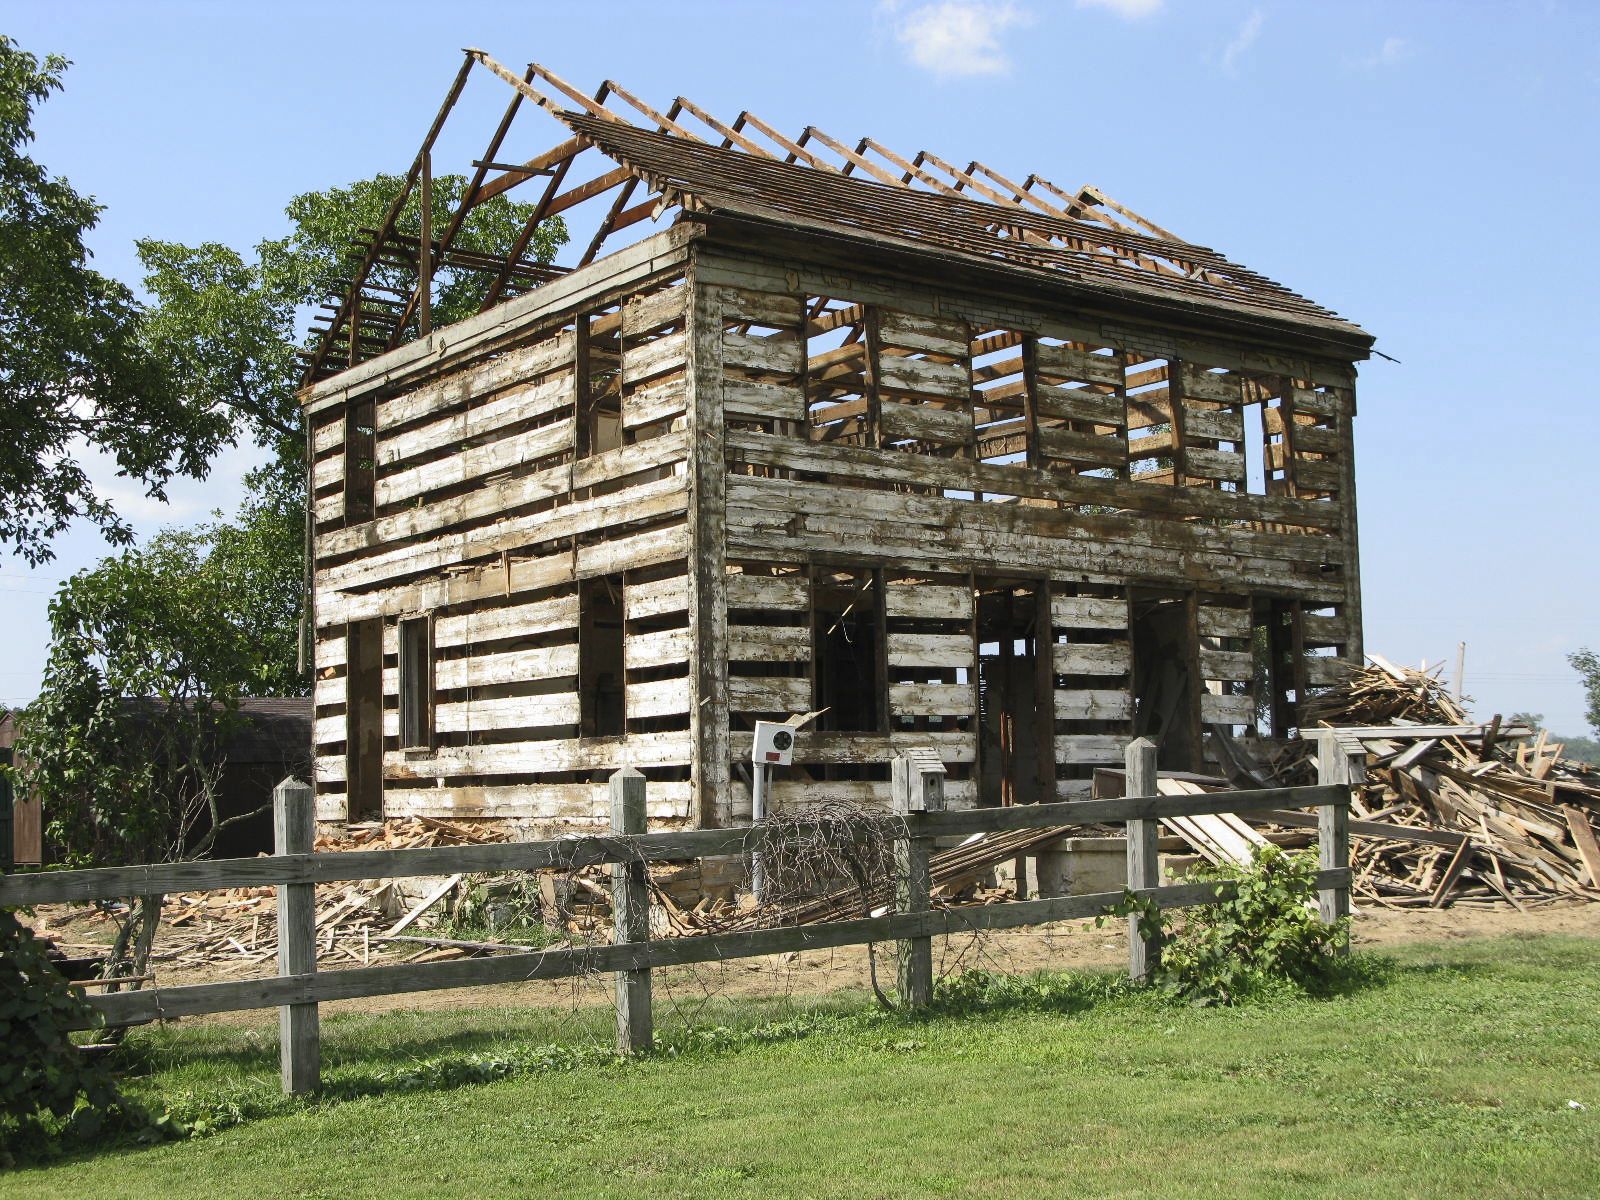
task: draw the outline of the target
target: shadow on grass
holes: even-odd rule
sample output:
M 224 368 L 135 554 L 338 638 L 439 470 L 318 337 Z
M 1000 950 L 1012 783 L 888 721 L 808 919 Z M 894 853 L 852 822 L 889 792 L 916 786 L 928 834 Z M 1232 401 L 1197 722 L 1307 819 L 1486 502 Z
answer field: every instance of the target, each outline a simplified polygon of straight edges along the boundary
M 551 1022 L 541 1010 L 515 1010 L 544 1034 L 566 1032 L 567 1041 L 552 1041 L 503 1029 L 456 1029 L 399 1041 L 414 1018 L 409 1014 L 330 1022 L 322 1092 L 312 1098 L 285 1097 L 277 1089 L 277 1040 L 247 1033 L 239 1043 L 216 1044 L 238 1033 L 212 1033 L 182 1045 L 168 1032 L 125 1045 L 119 1065 L 124 1075 L 158 1081 L 160 1073 L 197 1069 L 197 1077 L 156 1093 L 174 1137 L 204 1136 L 248 1122 L 331 1105 L 412 1092 L 449 1090 L 517 1078 L 582 1070 L 628 1070 L 665 1061 L 730 1055 L 754 1048 L 824 1036 L 845 1037 L 943 1021 L 977 1021 L 1036 1014 L 1078 1017 L 1108 1006 L 1173 1007 L 1182 1003 L 1111 972 L 1015 975 L 972 970 L 940 982 L 933 1005 L 917 1012 L 887 1010 L 859 997 L 786 1013 L 731 1000 L 706 1011 L 704 1021 L 658 1032 L 656 1048 L 633 1059 L 619 1057 L 608 1043 L 609 1013 L 603 1008 Z M 1314 1002 L 1387 986 L 1403 975 L 1452 970 L 1427 964 L 1405 965 L 1370 953 L 1349 956 L 1316 990 L 1297 997 Z M 84 1159 L 139 1147 L 126 1142 L 116 1145 L 42 1147 L 28 1165 Z M 227 1080 L 211 1077 L 231 1073 L 253 1077 Z

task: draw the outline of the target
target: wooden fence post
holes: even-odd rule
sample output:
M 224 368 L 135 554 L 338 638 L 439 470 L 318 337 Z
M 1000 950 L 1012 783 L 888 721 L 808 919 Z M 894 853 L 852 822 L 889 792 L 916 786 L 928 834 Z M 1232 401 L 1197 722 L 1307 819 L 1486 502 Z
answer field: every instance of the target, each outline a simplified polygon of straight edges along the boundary
M 318 1004 L 312 1002 L 280 1006 L 280 1069 L 282 1089 L 287 1094 L 313 1093 L 320 1084 L 320 1040 Z M 315 884 L 300 883 L 277 886 L 278 974 L 283 977 L 310 974 L 316 972 Z M 283 780 L 273 791 L 275 850 L 277 856 L 307 854 L 313 852 L 315 832 L 314 792 L 310 785 L 292 778 Z
M 892 763 L 892 788 L 895 812 L 904 818 L 916 813 L 943 811 L 945 766 L 932 751 L 914 751 L 896 757 Z M 895 908 L 900 913 L 927 912 L 931 906 L 930 837 L 908 836 L 895 842 Z M 900 1004 L 907 1008 L 922 1008 L 931 1003 L 933 995 L 932 937 L 917 937 L 900 941 L 897 946 L 897 976 Z
M 1350 864 L 1349 826 L 1351 793 L 1366 780 L 1366 758 L 1364 746 L 1357 740 L 1347 736 L 1342 738 L 1330 731 L 1318 736 L 1318 783 L 1326 785 L 1342 785 L 1348 790 L 1340 803 L 1320 806 L 1318 810 L 1319 866 L 1321 870 L 1347 869 Z M 1348 886 L 1319 889 L 1319 907 L 1321 919 L 1326 923 L 1333 924 L 1350 915 L 1350 890 Z M 1349 951 L 1348 942 L 1340 950 Z
M 650 968 L 617 971 L 615 975 L 616 1045 L 619 1054 L 627 1055 L 650 1048 L 653 1042 L 652 989 Z M 612 864 L 613 941 L 617 944 L 646 942 L 649 938 L 650 902 L 645 861 L 639 859 Z M 636 769 L 627 766 L 614 773 L 609 780 L 612 832 L 619 834 L 644 834 L 647 829 L 646 800 L 647 779 Z
M 1159 821 L 1151 819 L 1134 819 L 1126 822 L 1127 886 L 1134 890 L 1159 887 L 1161 882 L 1158 843 Z M 1125 753 L 1125 795 L 1131 798 L 1158 795 L 1157 746 L 1147 738 L 1139 738 L 1129 744 Z M 1138 982 L 1148 982 L 1159 967 L 1161 949 L 1159 936 L 1145 936 L 1140 929 L 1138 915 L 1129 915 L 1129 977 Z

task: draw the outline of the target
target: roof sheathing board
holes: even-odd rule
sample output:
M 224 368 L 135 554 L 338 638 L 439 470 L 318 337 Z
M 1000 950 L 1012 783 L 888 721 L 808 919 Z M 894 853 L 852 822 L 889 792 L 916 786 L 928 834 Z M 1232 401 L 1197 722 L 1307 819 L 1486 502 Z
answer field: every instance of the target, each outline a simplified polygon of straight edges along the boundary
M 1177 299 L 1220 312 L 1252 312 L 1365 347 L 1371 336 L 1330 311 L 1208 249 L 1041 214 L 1026 213 L 960 197 L 914 191 L 722 149 L 566 111 L 559 115 L 577 133 L 671 199 L 700 211 L 727 213 L 781 224 L 798 231 L 826 231 L 961 257 L 977 265 L 1024 270 L 1036 281 L 1042 271 L 1083 288 L 1101 290 L 1131 299 Z M 1172 275 L 1147 269 L 1130 260 L 1162 261 L 1186 268 Z

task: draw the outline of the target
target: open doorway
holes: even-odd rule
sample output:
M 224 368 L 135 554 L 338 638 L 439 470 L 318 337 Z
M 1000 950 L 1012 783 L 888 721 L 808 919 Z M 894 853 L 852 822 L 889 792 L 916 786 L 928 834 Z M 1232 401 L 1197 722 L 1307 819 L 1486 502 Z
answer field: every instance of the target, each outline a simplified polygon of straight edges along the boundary
M 383 723 L 384 622 L 379 617 L 349 623 L 346 629 L 346 820 L 351 822 L 374 821 L 383 819 Z
M 979 715 L 979 803 L 994 806 L 1054 800 L 1053 722 L 1049 691 L 1052 685 L 1047 590 L 1036 581 L 1000 581 L 979 578 L 977 582 L 978 701 Z
M 1158 764 L 1161 770 L 1197 772 L 1204 768 L 1200 718 L 1200 680 L 1194 594 L 1135 590 L 1133 596 L 1132 615 L 1134 710 L 1134 737 L 1148 737 L 1158 746 Z

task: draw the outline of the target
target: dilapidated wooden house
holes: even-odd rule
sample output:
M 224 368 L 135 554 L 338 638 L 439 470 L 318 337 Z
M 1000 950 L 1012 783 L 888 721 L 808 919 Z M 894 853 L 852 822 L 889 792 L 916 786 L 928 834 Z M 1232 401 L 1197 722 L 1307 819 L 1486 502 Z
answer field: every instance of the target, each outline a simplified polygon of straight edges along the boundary
M 824 798 L 887 802 L 889 761 L 902 747 L 934 747 L 948 766 L 950 803 L 980 806 L 1078 796 L 1135 734 L 1157 738 L 1165 767 L 1200 769 L 1208 726 L 1290 732 L 1299 701 L 1362 650 L 1352 432 L 1355 372 L 1373 338 L 1333 313 L 1087 188 L 1072 193 L 1045 182 L 807 130 L 792 139 L 749 112 L 726 124 L 683 97 L 659 111 L 610 81 L 590 96 L 536 65 L 519 74 L 472 50 L 408 178 L 426 201 L 439 126 L 470 76 L 509 86 L 509 109 L 466 185 L 466 208 L 517 186 L 535 203 L 525 234 L 506 258 L 455 247 L 459 214 L 407 238 L 392 220 L 372 234 L 347 293 L 332 304 L 303 389 L 312 462 L 317 789 L 324 820 L 411 815 L 510 818 L 535 831 L 604 821 L 606 775 L 626 763 L 646 773 L 654 824 L 724 825 L 747 818 L 750 735 L 755 720 L 823 709 L 772 786 L 778 808 Z M 570 269 L 524 260 L 534 225 L 588 203 L 599 213 Z M 486 279 L 479 313 L 438 328 L 430 317 L 436 273 L 448 269 Z M 530 161 L 507 152 L 513 119 L 536 108 L 563 140 Z M 376 283 L 382 266 L 415 271 L 411 290 Z

